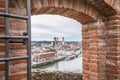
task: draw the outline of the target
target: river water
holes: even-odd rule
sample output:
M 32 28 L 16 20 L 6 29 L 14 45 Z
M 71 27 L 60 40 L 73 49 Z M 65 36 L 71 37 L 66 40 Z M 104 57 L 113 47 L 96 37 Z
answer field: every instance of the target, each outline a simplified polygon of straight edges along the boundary
M 52 70 L 63 71 L 69 71 L 73 72 L 82 73 L 82 57 L 80 56 L 71 60 L 67 60 L 66 62 L 66 60 L 57 62 L 52 64 L 47 65 L 40 67 L 36 67 L 40 69 L 54 71 Z

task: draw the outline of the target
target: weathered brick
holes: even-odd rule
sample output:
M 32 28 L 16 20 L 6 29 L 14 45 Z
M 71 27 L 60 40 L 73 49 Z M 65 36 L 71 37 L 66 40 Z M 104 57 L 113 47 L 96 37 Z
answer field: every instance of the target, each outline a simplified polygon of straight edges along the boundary
M 119 25 L 120 23 L 120 21 L 110 21 L 112 22 L 108 22 L 107 21 L 106 26 L 113 25 Z
M 16 6 L 15 1 L 10 1 L 9 4 L 9 8 L 15 8 L 15 4 Z
M 107 67 L 106 72 L 115 74 L 116 75 L 120 73 L 116 71 L 118 70 L 117 69 L 109 68 L 108 69 Z
M 4 58 L 5 57 L 5 53 L 1 52 L 0 53 L 0 58 Z
M 117 64 L 118 63 L 114 60 L 107 59 L 106 64 L 106 68 L 111 68 L 112 70 L 113 66 L 115 70 L 116 69 L 118 68 Z M 116 68 L 115 69 L 115 67 L 116 67 Z M 117 70 L 116 71 L 117 73 Z
M 111 80 L 119 79 L 118 75 L 116 75 L 112 73 L 109 73 L 109 71 L 106 75 L 106 76 L 110 76 L 106 79 Z
M 22 31 L 24 30 L 13 30 L 13 29 L 9 31 L 9 35 L 12 36 L 23 36 L 23 33 L 27 31 L 26 30 Z
M 0 8 L 0 12 L 4 12 L 5 11 L 4 8 Z
M 27 65 L 23 65 L 25 64 L 21 65 L 23 64 L 19 65 L 10 65 L 10 69 L 9 67 L 10 71 L 10 73 L 12 74 L 15 73 L 13 74 L 20 72 L 18 73 L 22 72 L 27 71 Z
M 118 25 L 110 25 L 105 27 L 107 28 L 105 29 L 109 30 L 113 30 L 120 29 L 120 26 Z
M 9 78 L 9 80 L 21 80 L 27 78 L 27 74 L 26 73 L 22 73 L 20 74 L 10 75 Z
M 14 23 L 11 23 L 10 26 L 11 29 L 16 29 L 23 30 L 27 28 L 26 25 L 26 23 L 22 22 L 18 22 Z
M 89 80 L 89 75 L 88 74 L 84 74 L 83 79 L 84 80 Z
M 19 50 L 10 50 L 10 52 L 9 56 L 12 57 L 25 56 L 27 56 L 27 50 L 21 49 L 17 49 Z
M 6 72 L 2 71 L 0 73 L 0 79 L 5 78 L 5 73 Z
M 0 27 L 0 33 L 1 35 L 5 33 L 5 27 Z
M 15 43 L 9 45 L 9 46 L 11 50 L 15 49 L 13 50 L 20 49 L 26 49 L 27 47 L 27 45 L 21 44 L 13 44 Z
M 109 51 L 117 51 L 117 47 L 113 47 L 115 46 L 111 47 L 106 47 L 106 50 Z
M 84 69 L 89 70 L 89 66 L 85 65 L 83 65 L 83 67 Z
M 83 80 L 89 80 L 89 78 L 85 76 L 85 78 L 83 75 Z
M 11 65 L 23 63 L 27 63 L 27 59 L 23 59 L 21 60 L 17 60 L 9 61 L 10 66 Z
M 113 47 L 113 46 L 116 47 L 118 46 L 118 43 L 114 43 L 110 42 L 112 43 L 107 43 L 106 46 Z
M 0 3 L 0 7 L 4 7 L 4 0 L 1 0 Z
M 109 57 L 109 55 L 113 56 L 117 56 L 118 55 L 116 51 L 112 51 L 108 50 L 110 51 L 106 51 L 106 53 Z
M 108 17 L 107 19 L 108 23 L 109 21 L 120 20 L 120 16 L 119 16 L 113 15 L 115 16 Z
M 5 39 L 0 39 L 0 43 L 5 43 Z
M 2 63 L 0 65 L 0 71 L 4 71 L 5 69 L 5 65 L 6 64 Z
M 5 46 L 4 45 L 0 45 L 0 52 L 4 52 L 5 50 Z
M 0 18 L 0 25 L 4 25 L 5 23 L 5 22 L 4 18 Z

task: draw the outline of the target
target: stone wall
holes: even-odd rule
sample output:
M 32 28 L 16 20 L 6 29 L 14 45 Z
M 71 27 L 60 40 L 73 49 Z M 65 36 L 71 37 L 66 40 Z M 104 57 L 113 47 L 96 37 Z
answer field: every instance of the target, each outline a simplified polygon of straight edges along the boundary
M 67 72 L 55 71 L 43 71 L 40 70 L 32 72 L 32 80 L 82 80 L 82 74 L 80 73 Z
M 82 23 L 83 27 L 82 28 L 82 35 L 83 41 L 82 45 L 83 55 L 83 79 L 86 80 L 120 80 L 120 29 L 120 0 L 31 0 L 31 14 L 33 15 L 46 14 L 57 14 L 71 18 L 72 18 Z M 23 60 L 11 61 L 9 61 L 9 80 L 23 80 L 27 78 L 27 61 L 28 60 L 24 59 Z M 15 19 L 11 19 L 10 17 L 9 22 L 9 35 L 14 36 L 22 36 L 24 31 L 25 33 L 26 31 L 26 21 Z M 9 0 L 9 13 L 15 14 L 18 15 L 24 15 L 26 14 L 25 3 L 26 0 Z M 9 57 L 12 57 L 25 56 L 27 52 L 26 49 L 26 45 L 20 44 L 10 44 L 9 47 L 10 48 Z M 4 58 L 5 56 L 5 39 L 0 39 L 0 58 Z M 0 36 L 3 36 L 5 33 L 5 19 L 4 17 L 0 17 Z M 0 79 L 4 80 L 5 76 L 5 62 L 0 62 Z M 0 0 L 0 12 L 4 12 L 4 1 L 6 0 Z M 51 77 L 55 75 L 50 76 Z M 45 78 L 47 77 L 46 75 Z

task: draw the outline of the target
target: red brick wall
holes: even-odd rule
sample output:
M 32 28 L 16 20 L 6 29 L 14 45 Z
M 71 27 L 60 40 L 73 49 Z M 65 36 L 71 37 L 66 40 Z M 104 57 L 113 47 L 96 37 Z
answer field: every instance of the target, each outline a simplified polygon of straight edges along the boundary
M 5 52 L 4 54 L 5 50 L 5 47 L 4 42 L 6 42 L 2 39 L 0 39 L 0 58 L 3 58 L 5 55 L 4 56 Z M 4 62 L 0 62 L 0 79 L 4 78 L 4 77 L 5 70 L 4 72 L 5 68 Z M 0 17 L 0 35 L 4 35 L 4 28 L 5 30 L 4 25 L 4 18 L 2 17 Z M 0 2 L 0 12 L 4 12 L 4 8 L 3 7 L 4 5 L 4 1 L 2 0 Z
M 9 62 L 9 80 L 21 80 L 27 78 L 27 60 L 25 59 L 22 60 L 10 61 Z M 15 19 L 9 18 L 9 35 L 14 36 L 12 35 L 17 36 L 22 36 L 23 32 L 26 32 L 26 25 L 24 20 Z M 26 55 L 26 50 L 27 46 L 22 44 L 11 44 L 10 42 L 9 47 L 9 57 L 13 57 L 24 56 Z M 4 58 L 5 56 L 5 41 L 4 39 L 0 39 L 0 58 Z M 0 80 L 4 79 L 2 80 L 4 80 L 5 76 L 5 64 L 4 62 L 0 62 Z M 0 17 L 0 35 L 4 35 L 5 31 L 5 25 L 4 27 L 5 22 L 4 17 Z M 0 0 L 0 12 L 4 12 L 4 7 L 3 9 L 4 5 L 4 0 Z M 13 5 L 9 5 L 10 8 L 8 9 L 11 10 L 9 9 L 15 6 Z M 8 13 L 12 13 L 14 12 L 10 12 Z
M 9 69 L 10 75 L 9 80 L 21 80 L 27 78 L 27 59 L 22 60 L 10 61 L 9 64 L 10 68 Z M 24 20 L 14 19 L 9 19 L 10 25 L 9 23 L 10 28 L 9 33 L 11 36 L 22 36 L 24 31 L 25 33 L 26 31 L 26 24 Z M 10 44 L 9 45 L 9 49 L 10 49 L 9 53 L 10 57 L 11 57 L 26 56 L 27 54 L 27 49 L 26 51 L 27 45 L 25 45 L 21 43 L 17 44 L 13 43 Z M 20 78 L 17 77 L 18 75 L 19 77 Z
M 107 45 L 106 50 L 106 75 L 108 80 L 119 80 L 120 78 L 120 39 L 119 41 L 120 35 L 120 13 L 117 14 L 109 17 L 108 16 L 106 23 L 107 32 L 106 33 L 106 47 Z
M 105 80 L 105 26 L 103 22 L 98 22 L 89 24 L 83 26 L 82 31 L 82 37 L 83 39 L 82 44 L 83 62 L 83 80 Z

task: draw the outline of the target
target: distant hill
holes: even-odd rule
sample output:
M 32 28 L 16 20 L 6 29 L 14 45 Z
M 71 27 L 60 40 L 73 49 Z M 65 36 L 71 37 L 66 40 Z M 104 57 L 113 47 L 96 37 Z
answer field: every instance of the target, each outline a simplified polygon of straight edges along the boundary
M 80 43 L 82 42 L 74 41 L 66 41 L 67 43 L 76 44 Z
M 48 44 L 52 42 L 53 41 L 31 41 L 32 44 L 39 44 L 44 43 L 48 43 Z
M 33 44 L 35 44 L 48 43 L 49 44 L 53 41 L 31 41 L 33 46 Z M 65 41 L 65 42 L 73 44 L 77 44 L 82 42 L 74 41 Z

